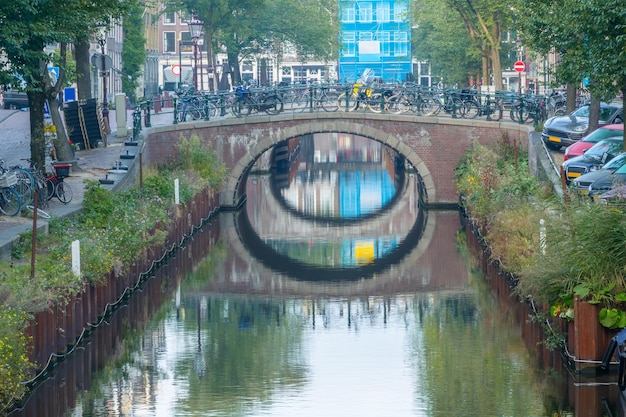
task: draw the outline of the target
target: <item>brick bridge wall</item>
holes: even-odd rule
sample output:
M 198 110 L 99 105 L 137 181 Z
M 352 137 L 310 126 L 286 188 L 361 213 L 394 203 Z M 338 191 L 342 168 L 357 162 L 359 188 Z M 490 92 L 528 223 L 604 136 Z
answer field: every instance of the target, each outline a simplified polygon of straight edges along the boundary
M 431 204 L 458 202 L 458 194 L 454 185 L 454 171 L 466 149 L 476 140 L 487 146 L 495 145 L 505 135 L 511 142 L 515 140 L 520 147 L 527 148 L 530 130 L 528 126 L 513 123 L 445 118 L 420 117 L 409 115 L 391 115 L 367 113 L 306 113 L 302 114 L 283 114 L 275 116 L 259 116 L 194 122 L 146 129 L 143 134 L 146 145 L 142 152 L 142 162 L 149 165 L 163 162 L 176 156 L 176 145 L 181 135 L 188 137 L 194 133 L 210 142 L 230 172 L 225 189 L 221 194 L 220 203 L 226 206 L 236 206 L 245 194 L 245 182 L 247 171 L 261 154 L 283 140 L 310 133 L 331 132 L 353 133 L 379 141 L 395 149 L 407 158 L 421 175 L 424 181 L 427 201 Z

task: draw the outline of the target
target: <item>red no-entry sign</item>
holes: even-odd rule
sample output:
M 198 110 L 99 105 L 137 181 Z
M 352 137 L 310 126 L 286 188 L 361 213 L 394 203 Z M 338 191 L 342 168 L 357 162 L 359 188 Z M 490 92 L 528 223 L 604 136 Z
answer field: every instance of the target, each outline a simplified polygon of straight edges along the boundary
M 514 70 L 521 73 L 521 72 L 525 71 L 525 65 L 523 61 L 516 61 L 514 65 Z
M 171 71 L 173 75 L 178 76 L 181 74 L 181 66 L 179 65 L 172 65 L 171 67 Z

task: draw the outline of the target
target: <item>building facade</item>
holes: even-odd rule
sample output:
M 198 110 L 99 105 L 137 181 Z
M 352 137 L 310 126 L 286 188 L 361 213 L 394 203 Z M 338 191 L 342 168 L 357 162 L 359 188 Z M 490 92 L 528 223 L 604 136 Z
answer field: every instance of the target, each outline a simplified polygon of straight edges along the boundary
M 411 48 L 411 20 L 409 4 L 409 0 L 339 0 L 340 41 L 341 47 L 339 54 L 338 69 L 339 80 L 350 82 L 355 81 L 366 67 L 372 69 L 377 77 L 381 77 L 385 82 L 402 81 L 413 79 L 413 68 Z

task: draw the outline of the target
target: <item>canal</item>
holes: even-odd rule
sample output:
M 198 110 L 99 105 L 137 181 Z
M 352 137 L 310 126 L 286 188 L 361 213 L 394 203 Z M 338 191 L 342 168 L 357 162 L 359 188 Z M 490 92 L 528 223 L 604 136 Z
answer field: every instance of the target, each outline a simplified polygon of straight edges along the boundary
M 262 157 L 247 179 L 247 201 L 242 211 L 222 213 L 198 233 L 191 242 L 145 283 L 144 287 L 102 323 L 73 354 L 56 366 L 13 416 L 344 416 L 445 417 L 602 415 L 603 410 L 620 411 L 622 406 L 606 399 L 614 397 L 615 384 L 581 380 L 561 371 L 540 369 L 522 339 L 514 308 L 517 302 L 499 303 L 466 249 L 460 212 L 423 209 L 420 178 L 400 157 L 380 144 L 349 135 L 329 134 L 305 138 L 280 146 Z

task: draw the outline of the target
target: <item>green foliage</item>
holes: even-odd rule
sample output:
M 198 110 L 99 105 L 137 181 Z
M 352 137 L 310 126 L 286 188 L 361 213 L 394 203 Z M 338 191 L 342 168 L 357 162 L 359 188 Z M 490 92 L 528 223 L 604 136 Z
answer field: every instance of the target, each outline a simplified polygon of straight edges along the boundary
M 189 138 L 180 137 L 178 147 L 180 168 L 184 170 L 195 172 L 214 189 L 221 187 L 226 178 L 227 172 L 225 166 L 218 161 L 216 153 L 212 149 L 209 142 L 204 143 L 198 135 L 193 135 Z
M 448 85 L 456 84 L 463 86 L 467 84 L 470 75 L 480 74 L 481 63 L 480 50 L 467 35 L 467 31 L 458 13 L 441 0 L 427 0 L 415 4 L 412 8 L 414 22 L 417 26 L 412 35 L 412 46 L 414 57 L 419 61 L 428 61 L 431 65 L 431 72 L 436 82 L 441 81 Z
M 131 102 L 137 102 L 136 91 L 138 82 L 142 75 L 142 70 L 145 63 L 147 52 L 145 46 L 146 42 L 142 18 L 144 7 L 139 4 L 135 4 L 124 19 L 123 23 L 124 27 L 124 40 L 122 52 L 122 58 L 123 64 L 122 69 L 124 74 L 127 75 L 122 77 L 122 87 L 129 97 Z
M 625 52 L 626 12 L 622 0 L 588 0 L 584 1 L 572 0 L 528 0 L 520 3 L 519 7 L 520 27 L 525 45 L 545 54 L 551 53 L 555 50 L 560 53 L 558 67 L 554 69 L 556 77 L 562 84 L 571 83 L 578 84 L 585 77 L 590 77 L 590 91 L 597 99 L 613 99 L 618 90 L 626 90 L 626 56 Z
M 24 312 L 10 307 L 4 306 L 0 311 L 0 362 L 3 366 L 0 366 L 0 409 L 5 409 L 10 405 L 12 401 L 19 399 L 25 392 L 25 386 L 20 382 L 27 378 L 32 367 L 28 360 L 28 348 L 29 338 L 25 333 L 28 317 Z

